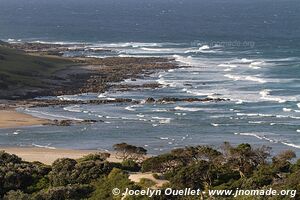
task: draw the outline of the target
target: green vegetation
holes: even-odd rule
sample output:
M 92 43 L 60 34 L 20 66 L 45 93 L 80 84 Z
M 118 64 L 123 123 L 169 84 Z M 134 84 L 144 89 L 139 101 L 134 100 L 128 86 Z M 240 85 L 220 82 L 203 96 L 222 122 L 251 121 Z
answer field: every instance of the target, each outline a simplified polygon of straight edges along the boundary
M 155 186 L 155 182 L 153 180 L 145 178 L 141 178 L 139 184 L 140 185 L 145 188 L 149 188 Z
M 101 153 L 89 155 L 77 160 L 65 158 L 56 160 L 50 167 L 38 162 L 26 162 L 14 155 L 0 152 L 0 199 L 10 200 L 29 199 L 35 200 L 94 199 L 100 200 L 122 199 L 121 195 L 115 197 L 112 193 L 113 188 L 119 188 L 121 193 L 127 189 L 143 189 L 156 187 L 154 181 L 147 179 L 141 179 L 139 183 L 132 182 L 129 178 L 130 173 L 142 172 L 153 173 L 155 178 L 166 178 L 169 182 L 160 189 L 170 188 L 179 189 L 190 188 L 205 191 L 213 189 L 265 189 L 271 188 L 279 191 L 283 189 L 294 190 L 300 190 L 300 160 L 294 161 L 296 154 L 292 151 L 288 150 L 273 157 L 269 154 L 270 149 L 265 147 L 254 148 L 247 144 L 241 144 L 237 146 L 232 146 L 225 142 L 222 148 L 216 149 L 206 146 L 188 147 L 174 150 L 168 153 L 153 157 L 145 158 L 143 162 L 136 162 L 142 160 L 138 158 L 134 161 L 130 159 L 125 160 L 121 163 L 108 162 L 107 159 L 110 155 L 106 153 Z M 240 200 L 253 199 L 265 199 L 269 200 L 288 199 L 300 199 L 299 193 L 293 198 L 286 196 L 240 196 L 234 198 L 230 196 L 216 196 L 212 199 L 236 199 Z M 200 197 L 160 196 L 151 198 L 143 196 L 127 196 L 123 199 L 137 199 L 141 200 L 148 199 L 208 199 L 207 192 Z M 124 143 L 120 146 L 130 148 L 118 148 L 118 155 L 132 153 L 132 149 L 141 149 Z M 146 156 L 143 152 L 140 157 Z
M 116 144 L 113 146 L 115 151 L 117 152 L 116 155 L 119 158 L 123 160 L 130 160 L 137 161 L 139 162 L 143 160 L 145 155 L 147 154 L 147 150 L 142 147 L 138 147 L 125 143 L 119 143 L 121 144 Z
M 43 80 L 50 78 L 58 71 L 74 64 L 71 60 L 55 57 L 38 56 L 32 55 L 27 54 L 22 51 L 10 48 L 8 44 L 1 42 L 0 45 L 0 90 L 14 89 L 24 87 L 35 87 L 40 88 L 47 87 L 49 83 L 47 83 Z

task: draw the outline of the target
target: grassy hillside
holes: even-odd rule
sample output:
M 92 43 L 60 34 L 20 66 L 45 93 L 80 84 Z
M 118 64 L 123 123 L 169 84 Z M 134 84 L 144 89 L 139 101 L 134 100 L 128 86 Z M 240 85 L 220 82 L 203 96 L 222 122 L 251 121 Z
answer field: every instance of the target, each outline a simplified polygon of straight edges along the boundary
M 57 58 L 43 57 L 28 55 L 20 51 L 6 47 L 0 45 L 0 80 L 6 84 L 13 84 L 35 86 L 41 86 L 41 81 L 39 80 L 43 77 L 48 77 L 58 70 L 60 70 L 72 64 L 72 62 L 68 60 L 62 59 Z
M 29 55 L 21 51 L 11 48 L 6 44 L 2 42 L 0 45 L 0 90 L 13 90 L 19 88 L 27 87 L 40 88 L 46 87 L 49 85 L 42 80 L 51 78 L 56 71 L 63 69 L 74 64 L 71 60 L 59 58 L 37 56 Z

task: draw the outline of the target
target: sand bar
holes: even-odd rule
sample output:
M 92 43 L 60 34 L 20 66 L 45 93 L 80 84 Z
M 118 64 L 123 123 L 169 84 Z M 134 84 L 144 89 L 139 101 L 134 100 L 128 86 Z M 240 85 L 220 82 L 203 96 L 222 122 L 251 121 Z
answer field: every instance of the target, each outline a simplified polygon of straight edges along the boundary
M 48 120 L 35 117 L 32 116 L 24 113 L 20 113 L 18 112 L 13 109 L 10 109 L 6 110 L 0 110 L 0 128 L 14 128 L 26 126 L 43 125 L 41 124 L 49 123 L 49 121 Z

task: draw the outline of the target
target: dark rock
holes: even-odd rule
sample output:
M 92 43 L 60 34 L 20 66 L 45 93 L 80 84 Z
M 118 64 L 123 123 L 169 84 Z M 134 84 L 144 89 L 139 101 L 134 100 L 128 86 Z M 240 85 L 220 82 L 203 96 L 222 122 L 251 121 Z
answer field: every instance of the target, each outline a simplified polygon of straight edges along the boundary
M 150 97 L 146 99 L 145 102 L 146 103 L 154 103 L 155 101 L 155 99 L 151 97 Z
M 74 122 L 71 120 L 59 120 L 61 121 L 57 120 L 52 121 L 54 122 L 54 125 L 59 126 L 69 126 Z

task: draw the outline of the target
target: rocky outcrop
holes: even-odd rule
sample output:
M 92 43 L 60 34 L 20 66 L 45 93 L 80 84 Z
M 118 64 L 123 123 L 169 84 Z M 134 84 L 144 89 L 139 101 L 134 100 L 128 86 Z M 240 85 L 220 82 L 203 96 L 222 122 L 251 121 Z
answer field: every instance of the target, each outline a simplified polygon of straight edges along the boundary
M 81 120 L 54 120 L 51 122 L 43 125 L 63 126 L 69 126 L 79 124 L 90 124 L 98 122 L 105 122 L 102 120 L 98 120 L 87 119 L 83 120 L 79 121 Z

